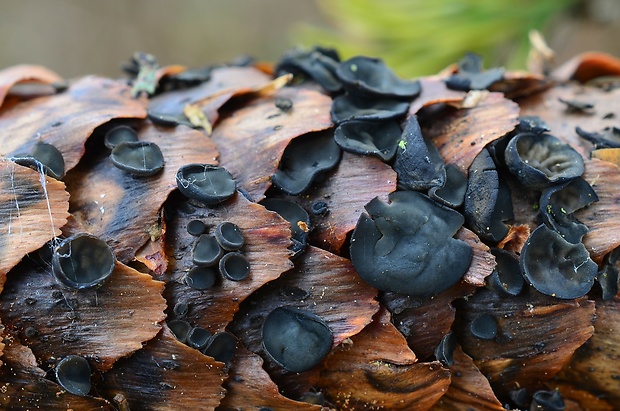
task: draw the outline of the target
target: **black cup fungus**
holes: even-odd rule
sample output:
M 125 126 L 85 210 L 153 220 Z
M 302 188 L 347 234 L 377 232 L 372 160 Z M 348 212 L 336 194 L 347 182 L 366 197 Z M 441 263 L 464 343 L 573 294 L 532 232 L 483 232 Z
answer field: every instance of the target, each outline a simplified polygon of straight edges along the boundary
M 243 234 L 240 228 L 235 224 L 231 222 L 221 222 L 216 228 L 215 232 L 215 236 L 221 248 L 227 251 L 235 251 L 240 249 L 244 245 L 245 241 Z
M 519 116 L 519 123 L 517 127 L 518 134 L 521 133 L 527 133 L 542 134 L 550 131 L 549 126 L 538 116 Z
M 193 348 L 200 349 L 204 348 L 207 344 L 212 335 L 209 331 L 201 327 L 193 327 L 189 332 L 187 336 L 186 341 L 187 345 Z
M 155 175 L 163 169 L 165 164 L 163 154 L 160 148 L 155 143 L 142 141 L 136 141 L 134 142 L 121 142 L 114 147 L 110 155 L 110 159 L 116 167 L 133 175 L 146 177 Z
M 277 65 L 275 71 L 279 75 L 286 73 L 291 73 L 295 75 L 302 74 L 312 79 L 330 93 L 336 93 L 342 89 L 342 84 L 335 74 L 340 60 L 337 52 L 331 49 L 315 47 L 311 50 L 304 50 L 296 49 L 287 53 Z
M 237 341 L 236 337 L 229 333 L 224 331 L 225 332 L 219 332 L 211 336 L 202 351 L 206 355 L 213 357 L 216 360 L 226 364 L 230 363 L 233 357 L 236 347 Z
M 250 270 L 250 266 L 249 262 L 245 256 L 238 252 L 232 252 L 224 255 L 219 262 L 219 272 L 226 278 L 233 281 L 243 281 L 249 274 Z
M 606 127 L 600 132 L 588 132 L 577 126 L 575 130 L 578 135 L 594 144 L 595 148 L 620 148 L 620 127 Z
M 376 156 L 384 161 L 390 161 L 396 153 L 396 149 L 402 132 L 397 121 L 393 120 L 379 121 L 378 122 L 353 120 L 344 122 L 337 127 L 334 133 L 334 140 L 343 150 L 357 154 Z
M 506 250 L 495 248 L 491 248 L 491 252 L 496 261 L 496 266 L 491 275 L 486 278 L 486 286 L 497 294 L 507 296 L 516 296 L 522 291 L 524 284 L 524 280 L 521 272 L 518 258 Z
M 565 403 L 558 391 L 549 391 L 541 390 L 533 393 L 532 401 L 530 406 L 530 410 L 543 411 L 561 411 L 565 410 Z
M 442 337 L 441 341 L 436 348 L 434 352 L 435 358 L 442 363 L 443 366 L 449 367 L 453 365 L 453 356 L 457 341 L 456 336 L 452 331 L 450 331 Z
M 187 228 L 188 233 L 193 236 L 199 236 L 205 232 L 207 228 L 206 224 L 200 220 L 191 220 L 187 225 L 186 230 Z
M 338 124 L 352 120 L 378 121 L 392 119 L 403 116 L 407 113 L 409 106 L 409 102 L 386 98 L 372 98 L 353 95 L 344 95 L 334 98 L 331 110 L 331 116 L 333 123 Z
M 201 234 L 195 244 L 193 250 L 193 263 L 198 266 L 204 267 L 208 267 L 216 265 L 224 254 L 224 250 L 220 246 L 215 236 L 205 234 Z
M 447 164 L 445 167 L 446 176 L 444 184 L 441 186 L 433 186 L 428 191 L 428 196 L 439 203 L 452 208 L 458 208 L 463 204 L 467 187 L 467 177 L 455 164 Z
M 210 289 L 215 284 L 217 277 L 217 273 L 213 267 L 199 267 L 201 266 L 192 268 L 185 276 L 184 279 L 185 284 L 192 288 L 199 290 L 203 290 Z
M 287 200 L 270 198 L 265 198 L 260 203 L 268 210 L 277 212 L 279 215 L 290 223 L 293 245 L 288 249 L 294 252 L 292 258 L 298 257 L 304 250 L 307 244 L 308 234 L 310 223 L 309 214 L 298 204 Z
M 37 142 L 32 149 L 32 154 L 20 155 L 15 156 L 12 160 L 21 165 L 35 169 L 37 171 L 42 171 L 47 175 L 59 180 L 63 178 L 65 174 L 65 166 L 64 159 L 61 152 L 57 148 L 50 144 L 42 142 Z
M 206 164 L 189 164 L 179 168 L 176 178 L 179 191 L 188 198 L 199 201 L 205 204 L 210 205 L 221 203 L 232 197 L 236 190 L 236 186 L 235 181 L 230 173 L 222 167 Z
M 67 286 L 78 289 L 83 289 L 98 286 L 104 283 L 111 275 L 114 270 L 116 262 L 113 250 L 102 240 L 89 234 L 80 233 L 63 240 L 54 251 L 52 262 L 52 270 L 56 279 Z
M 154 124 L 167 127 L 174 127 L 178 125 L 183 125 L 194 128 L 194 126 L 188 119 L 183 112 L 174 112 L 160 111 L 156 108 L 149 108 L 147 111 L 147 116 Z M 153 102 L 154 98 L 150 101 Z
M 504 72 L 504 68 L 494 68 L 487 70 L 483 70 L 482 65 L 482 57 L 474 53 L 467 53 L 463 59 L 458 64 L 458 72 L 450 76 L 445 82 L 448 88 L 465 91 L 486 89 L 496 82 L 503 78 Z
M 91 369 L 87 360 L 81 356 L 69 355 L 61 360 L 55 367 L 55 374 L 58 384 L 69 393 L 80 396 L 85 396 L 91 391 Z
M 473 336 L 480 339 L 487 340 L 491 340 L 495 338 L 497 334 L 498 330 L 497 322 L 493 316 L 489 314 L 480 314 L 471 321 L 470 327 L 470 331 Z
M 332 333 L 325 321 L 316 315 L 307 311 L 288 307 L 278 307 L 269 313 L 264 322 L 262 329 L 262 343 L 268 355 L 279 365 L 291 372 L 301 372 L 309 370 L 320 363 L 330 351 L 332 344 Z
M 173 334 L 177 340 L 183 343 L 186 343 L 188 335 L 192 328 L 188 321 L 182 320 L 172 320 L 167 323 L 170 330 Z
M 123 142 L 138 142 L 138 137 L 137 132 L 132 128 L 128 126 L 124 125 L 114 127 L 107 132 L 104 137 L 104 144 L 107 148 L 112 150 L 119 144 Z
M 188 303 L 182 302 L 178 302 L 174 305 L 173 310 L 173 312 L 176 317 L 181 318 L 186 316 L 189 310 L 189 306 Z

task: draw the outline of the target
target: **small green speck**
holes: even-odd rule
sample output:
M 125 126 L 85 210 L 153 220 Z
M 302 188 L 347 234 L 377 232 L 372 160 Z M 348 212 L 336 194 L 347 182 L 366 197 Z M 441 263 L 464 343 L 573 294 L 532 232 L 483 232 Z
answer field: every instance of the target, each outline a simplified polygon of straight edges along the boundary
M 350 65 L 350 69 L 352 72 L 356 72 L 358 68 L 356 64 L 352 64 Z
M 406 150 L 407 141 L 403 140 L 399 140 L 398 145 L 399 148 L 403 150 Z

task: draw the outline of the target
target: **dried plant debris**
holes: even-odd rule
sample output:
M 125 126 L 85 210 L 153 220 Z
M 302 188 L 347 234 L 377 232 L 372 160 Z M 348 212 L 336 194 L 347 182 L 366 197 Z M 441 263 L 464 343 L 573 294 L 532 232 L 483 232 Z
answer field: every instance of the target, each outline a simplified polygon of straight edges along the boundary
M 1 107 L 6 96 L 11 93 L 11 88 L 18 84 L 38 83 L 49 84 L 62 81 L 62 79 L 59 75 L 44 67 L 35 65 L 16 65 L 0 70 L 0 105 Z

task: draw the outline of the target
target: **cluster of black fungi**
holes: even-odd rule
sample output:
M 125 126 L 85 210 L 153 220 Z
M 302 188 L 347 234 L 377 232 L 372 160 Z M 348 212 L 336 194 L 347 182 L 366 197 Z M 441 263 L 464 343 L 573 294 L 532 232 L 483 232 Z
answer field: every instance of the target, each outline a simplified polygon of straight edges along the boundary
M 237 340 L 235 336 L 226 331 L 218 332 L 213 334 L 206 329 L 198 326 L 194 327 L 187 321 L 181 319 L 188 313 L 189 307 L 186 303 L 177 303 L 173 309 L 177 319 L 168 322 L 168 326 L 178 341 L 198 350 L 204 354 L 212 357 L 216 360 L 224 363 L 229 364 L 233 357 L 236 348 Z M 177 369 L 181 365 L 173 360 L 168 360 L 162 366 L 167 369 Z
M 136 176 L 145 177 L 152 176 L 160 172 L 164 166 L 164 158 L 160 148 L 155 143 L 144 141 L 138 141 L 138 137 L 136 131 L 131 127 L 124 125 L 120 125 L 109 130 L 104 137 L 104 143 L 107 148 L 111 150 L 110 159 L 114 166 L 132 175 Z

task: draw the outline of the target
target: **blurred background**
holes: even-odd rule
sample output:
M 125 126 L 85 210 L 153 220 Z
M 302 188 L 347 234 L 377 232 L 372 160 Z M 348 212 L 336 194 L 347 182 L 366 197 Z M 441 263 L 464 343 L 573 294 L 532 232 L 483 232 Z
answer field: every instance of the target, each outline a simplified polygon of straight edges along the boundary
M 580 52 L 596 50 L 620 56 L 620 0 L 266 0 L 114 0 L 96 1 L 74 0 L 0 0 L 0 68 L 22 63 L 42 64 L 67 78 L 91 73 L 115 77 L 121 74 L 120 67 L 136 50 L 154 54 L 162 65 L 179 64 L 194 67 L 230 61 L 240 55 L 251 55 L 260 60 L 276 62 L 289 47 L 319 45 L 336 46 L 344 58 L 359 54 L 384 58 L 400 75 L 409 77 L 432 74 L 459 60 L 466 51 L 476 51 L 484 56 L 486 66 L 503 65 L 512 69 L 525 68 L 529 45 L 527 32 L 534 28 L 541 31 L 560 63 Z

